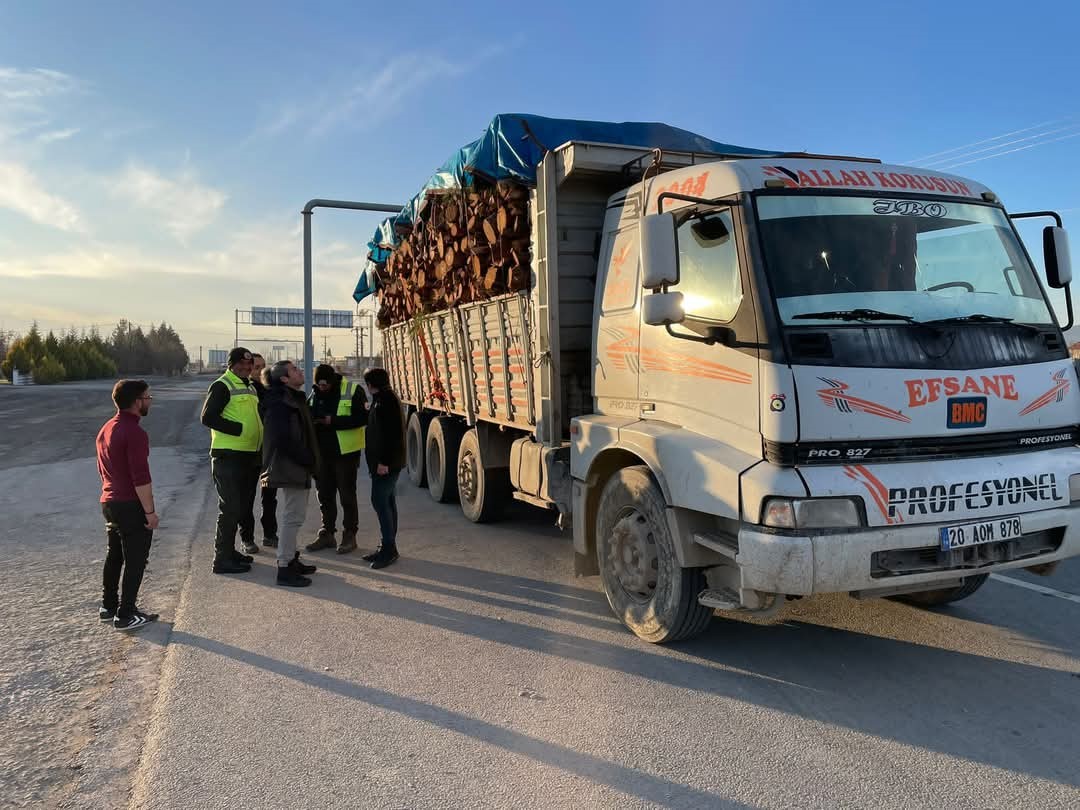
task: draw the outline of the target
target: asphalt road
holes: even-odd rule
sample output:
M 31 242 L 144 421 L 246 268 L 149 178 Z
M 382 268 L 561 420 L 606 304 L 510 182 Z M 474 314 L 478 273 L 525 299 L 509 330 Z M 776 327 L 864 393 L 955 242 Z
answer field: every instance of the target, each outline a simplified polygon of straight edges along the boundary
M 400 489 L 402 561 L 388 570 L 373 573 L 354 555 L 308 555 L 320 567 L 312 587 L 297 591 L 274 586 L 271 555 L 262 553 L 250 575 L 226 578 L 209 573 L 215 507 L 205 466 L 205 436 L 157 409 L 162 437 L 177 436 L 175 481 L 143 603 L 164 613 L 161 625 L 113 650 L 101 677 L 75 692 L 89 720 L 80 747 L 64 748 L 56 767 L 79 766 L 63 796 L 72 804 L 157 808 L 738 807 L 1080 807 L 1080 600 L 1080 561 L 1070 561 L 1049 579 L 1013 572 L 954 607 L 929 612 L 893 602 L 832 597 L 792 602 L 782 620 L 770 625 L 719 616 L 705 636 L 662 648 L 638 642 L 611 614 L 595 579 L 574 579 L 570 543 L 544 516 L 522 507 L 505 524 L 476 526 L 403 481 Z M 58 613 L 75 614 L 62 628 L 68 647 L 107 645 L 115 635 L 87 615 L 96 593 L 78 584 L 99 574 L 80 556 L 63 579 L 41 570 L 39 590 L 52 588 Z M 177 419 L 197 407 L 198 384 L 173 389 Z M 54 425 L 43 407 L 17 410 L 16 424 Z M 135 758 L 98 768 L 117 741 L 129 740 Z M 12 470 L 26 478 L 41 450 L 19 450 Z M 42 650 L 28 642 L 17 650 L 18 666 L 31 666 Z M 3 536 L 4 552 L 28 555 L 25 539 Z M 362 508 L 361 533 L 375 539 L 375 518 Z M 86 441 L 72 436 L 55 445 L 76 454 Z M 304 535 L 313 537 L 318 519 L 313 498 Z M 1 764 L 21 755 L 0 739 Z M 82 543 L 59 530 L 66 555 Z M 0 416 L 7 420 L 12 399 L 0 392 Z M 4 623 L 3 649 L 19 623 Z M 1015 582 L 1050 588 L 1054 595 L 1031 590 Z M 77 429 L 97 429 L 97 415 Z

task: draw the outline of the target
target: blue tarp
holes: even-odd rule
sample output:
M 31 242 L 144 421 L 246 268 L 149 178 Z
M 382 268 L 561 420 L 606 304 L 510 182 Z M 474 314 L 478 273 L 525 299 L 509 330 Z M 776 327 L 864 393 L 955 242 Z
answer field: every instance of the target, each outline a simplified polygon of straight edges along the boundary
M 428 190 L 470 187 L 477 176 L 490 181 L 511 180 L 530 186 L 536 185 L 536 170 L 547 151 L 571 141 L 583 141 L 679 151 L 736 154 L 751 156 L 776 154 L 775 150 L 760 150 L 717 142 L 686 130 L 658 123 L 627 122 L 619 123 L 547 118 L 528 114 L 499 114 L 491 121 L 481 138 L 461 148 L 442 165 L 414 198 L 405 205 L 400 213 L 384 221 L 376 231 L 368 245 L 370 253 L 353 296 L 359 302 L 376 291 L 375 263 L 383 263 L 400 240 L 395 233 L 394 224 L 414 224 L 418 219 Z

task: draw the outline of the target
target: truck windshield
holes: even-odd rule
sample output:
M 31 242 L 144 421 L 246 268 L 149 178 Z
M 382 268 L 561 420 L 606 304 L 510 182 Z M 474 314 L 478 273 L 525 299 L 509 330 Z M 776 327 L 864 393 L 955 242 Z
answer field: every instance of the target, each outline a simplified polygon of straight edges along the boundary
M 781 195 L 758 197 L 757 204 L 765 260 L 782 321 L 803 326 L 817 322 L 872 320 L 884 323 L 908 321 L 1003 322 L 1050 325 L 1054 322 L 1037 279 L 1003 211 L 992 206 L 949 201 L 918 200 L 906 198 Z M 860 312 L 877 312 L 874 318 L 854 317 Z

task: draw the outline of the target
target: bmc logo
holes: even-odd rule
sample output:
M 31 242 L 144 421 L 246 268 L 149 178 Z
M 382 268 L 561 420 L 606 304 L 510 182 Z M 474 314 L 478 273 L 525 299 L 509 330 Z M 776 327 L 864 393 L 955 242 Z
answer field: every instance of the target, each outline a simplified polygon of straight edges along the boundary
M 947 427 L 952 429 L 985 427 L 987 420 L 987 397 L 961 397 L 949 399 L 947 403 L 948 408 L 947 415 Z

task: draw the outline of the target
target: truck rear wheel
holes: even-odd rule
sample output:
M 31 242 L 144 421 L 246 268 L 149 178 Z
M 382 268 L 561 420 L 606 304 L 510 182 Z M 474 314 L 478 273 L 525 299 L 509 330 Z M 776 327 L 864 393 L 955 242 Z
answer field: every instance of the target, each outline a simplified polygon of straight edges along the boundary
M 938 606 L 961 600 L 974 594 L 988 579 L 988 574 L 965 577 L 960 586 L 900 595 L 895 599 L 909 604 L 922 607 L 931 607 Z
M 475 523 L 491 522 L 500 516 L 510 495 L 509 468 L 486 468 L 482 462 L 477 431 L 471 428 L 463 435 L 457 457 L 457 476 L 458 490 L 462 511 L 469 520 Z
M 425 441 L 425 424 L 428 420 L 422 418 L 419 412 L 413 412 L 408 420 L 406 435 L 406 442 L 407 470 L 409 479 L 418 487 L 427 487 L 427 480 L 425 458 L 426 454 Z
M 603 587 L 613 612 L 639 637 L 655 644 L 690 638 L 704 631 L 713 616 L 712 609 L 698 604 L 698 596 L 707 586 L 701 569 L 684 568 L 679 565 L 666 517 L 666 503 L 662 492 L 646 466 L 635 466 L 620 470 L 607 482 L 601 495 L 596 520 L 596 549 Z
M 441 503 L 450 503 L 458 499 L 457 476 L 457 465 L 458 451 L 461 438 L 461 430 L 451 417 L 441 416 L 432 420 L 428 426 L 426 443 L 425 464 L 429 493 L 434 501 Z

